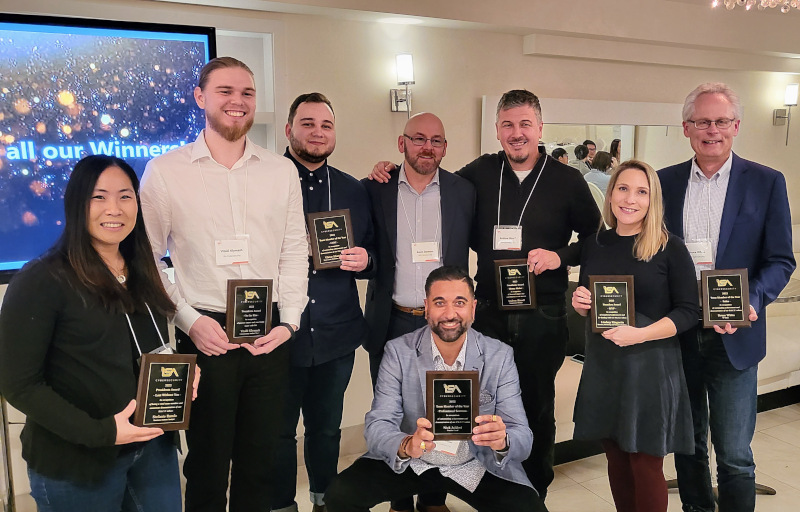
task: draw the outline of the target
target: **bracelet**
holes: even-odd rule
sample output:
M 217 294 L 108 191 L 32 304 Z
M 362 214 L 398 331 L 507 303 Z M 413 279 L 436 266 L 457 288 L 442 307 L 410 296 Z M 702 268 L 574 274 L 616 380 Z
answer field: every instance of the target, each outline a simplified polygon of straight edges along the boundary
M 294 340 L 296 336 L 296 332 L 293 327 L 288 323 L 282 322 L 277 325 L 287 328 L 287 329 L 290 333 L 290 337 L 288 341 L 290 341 Z
M 403 459 L 409 458 L 409 455 L 407 451 L 407 447 L 413 436 L 406 436 L 401 443 L 398 456 Z

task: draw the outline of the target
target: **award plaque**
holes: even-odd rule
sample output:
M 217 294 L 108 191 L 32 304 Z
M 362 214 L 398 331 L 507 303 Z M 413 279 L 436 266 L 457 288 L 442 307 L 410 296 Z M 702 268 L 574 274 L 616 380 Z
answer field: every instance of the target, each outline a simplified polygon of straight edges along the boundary
M 703 328 L 711 328 L 715 325 L 724 326 L 728 323 L 733 327 L 750 327 L 749 313 L 750 309 L 749 300 L 749 288 L 748 271 L 744 268 L 732 269 L 705 270 L 701 271 L 702 304 Z
M 474 420 L 479 413 L 479 396 L 480 392 L 478 371 L 426 371 L 426 416 L 432 425 L 431 431 L 436 440 L 466 440 L 471 439 L 473 428 L 477 425 Z
M 341 264 L 340 253 L 344 250 L 354 246 L 352 224 L 349 208 L 324 212 L 310 213 L 306 215 L 311 244 L 311 251 L 315 270 L 335 268 L 339 268 Z
M 498 306 L 500 310 L 534 309 L 536 305 L 536 300 L 534 284 L 534 275 L 529 270 L 526 259 L 509 259 L 505 260 L 495 260 L 498 300 Z
M 197 355 L 175 354 L 142 354 L 136 400 L 137 406 L 134 415 L 133 425 L 143 427 L 157 427 L 166 431 L 175 430 L 183 430 L 188 429 L 192 398 Z
M 269 279 L 247 279 L 243 280 L 228 280 L 227 285 L 226 330 L 230 342 L 235 344 L 250 343 L 267 334 L 271 328 L 272 298 L 273 281 Z
M 591 300 L 591 320 L 592 332 L 597 333 L 622 325 L 635 326 L 634 303 L 634 284 L 632 275 L 598 275 L 589 277 Z

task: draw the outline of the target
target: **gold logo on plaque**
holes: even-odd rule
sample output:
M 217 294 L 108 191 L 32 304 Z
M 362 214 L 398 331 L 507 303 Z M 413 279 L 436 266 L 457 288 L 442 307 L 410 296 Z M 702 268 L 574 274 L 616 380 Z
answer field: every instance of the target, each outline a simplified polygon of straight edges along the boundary
M 166 378 L 167 377 L 172 377 L 172 376 L 176 377 L 178 376 L 178 372 L 176 368 L 172 367 L 162 367 L 161 370 L 161 376 Z
M 617 294 L 619 293 L 617 287 L 613 286 L 607 286 L 603 285 L 604 293 L 609 294 Z
M 717 285 L 719 287 L 723 287 L 728 286 L 733 287 L 733 286 L 732 282 L 728 279 L 716 279 Z
M 461 393 L 461 391 L 457 384 L 443 384 L 445 393 Z
M 260 299 L 259 295 L 258 295 L 257 291 L 253 290 L 246 290 L 244 291 L 245 299 L 247 300 Z
M 520 270 L 516 268 L 512 268 L 508 270 L 508 275 L 511 276 L 520 276 L 521 274 Z
M 338 228 L 338 224 L 334 221 L 323 221 L 323 224 L 326 230 L 327 229 Z

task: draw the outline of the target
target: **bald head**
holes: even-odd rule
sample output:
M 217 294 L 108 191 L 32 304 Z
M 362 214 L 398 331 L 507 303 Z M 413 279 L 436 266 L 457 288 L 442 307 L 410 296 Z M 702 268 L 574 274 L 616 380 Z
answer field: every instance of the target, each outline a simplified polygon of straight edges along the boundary
M 408 173 L 411 169 L 422 175 L 431 175 L 437 170 L 442 159 L 445 155 L 447 146 L 444 127 L 442 121 L 436 116 L 430 113 L 420 113 L 411 117 L 407 122 L 403 133 L 398 140 L 398 150 L 405 155 L 405 166 Z M 422 145 L 415 145 L 413 140 L 421 141 Z

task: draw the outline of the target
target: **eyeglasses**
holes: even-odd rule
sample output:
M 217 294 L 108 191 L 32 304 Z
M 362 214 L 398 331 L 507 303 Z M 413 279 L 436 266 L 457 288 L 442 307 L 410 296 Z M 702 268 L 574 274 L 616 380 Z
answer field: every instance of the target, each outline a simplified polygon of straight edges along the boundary
M 411 136 L 404 134 L 403 135 L 411 141 L 413 145 L 418 146 L 424 146 L 427 141 L 430 141 L 432 147 L 439 148 L 443 147 L 447 140 L 439 137 L 427 138 L 420 136 Z
M 698 129 L 708 129 L 713 123 L 717 128 L 724 129 L 729 128 L 735 119 L 723 118 L 719 118 L 721 119 L 713 120 L 704 119 L 698 120 L 688 120 L 687 122 L 691 123 Z

